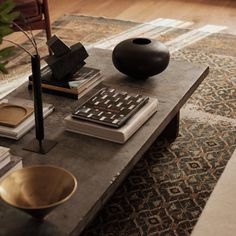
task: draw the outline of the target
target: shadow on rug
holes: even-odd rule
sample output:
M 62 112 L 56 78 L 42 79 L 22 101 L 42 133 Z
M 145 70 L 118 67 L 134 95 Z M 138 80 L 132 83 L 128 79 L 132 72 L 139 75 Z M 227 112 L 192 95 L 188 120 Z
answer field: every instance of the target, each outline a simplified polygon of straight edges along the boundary
M 164 140 L 158 139 L 138 163 L 110 200 L 82 235 L 124 236 L 153 235 L 189 235 L 193 228 L 207 200 L 236 146 L 236 76 L 236 36 L 221 33 L 222 28 L 217 26 L 213 29 L 195 29 L 191 24 L 191 29 L 186 27 L 186 22 L 157 20 L 146 24 L 101 18 L 71 15 L 63 17 L 53 24 L 53 33 L 60 37 L 69 44 L 80 41 L 87 46 L 93 46 L 111 48 L 116 44 L 116 40 L 120 40 L 134 36 L 155 38 L 165 43 L 171 48 L 171 59 L 204 63 L 210 65 L 210 74 L 199 87 L 181 111 L 181 121 L 179 137 L 171 145 Z M 14 60 L 10 67 L 24 64 L 27 69 L 28 58 L 23 56 Z M 46 55 L 44 38 L 42 34 L 38 34 L 37 39 L 41 48 L 41 55 Z

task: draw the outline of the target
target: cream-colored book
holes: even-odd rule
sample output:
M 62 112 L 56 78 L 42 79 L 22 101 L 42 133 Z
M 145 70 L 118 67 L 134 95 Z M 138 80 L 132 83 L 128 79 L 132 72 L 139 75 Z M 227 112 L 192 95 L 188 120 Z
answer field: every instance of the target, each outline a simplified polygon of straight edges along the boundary
M 32 113 L 32 114 L 17 126 L 15 127 L 10 127 L 2 125 L 0 125 L 0 136 L 18 140 L 20 138 L 31 129 L 35 126 L 35 120 L 34 113 Z M 1 100 L 0 103 L 6 103 L 6 102 L 17 105 L 26 106 L 32 108 L 34 107 L 33 101 L 31 100 L 14 97 L 9 97 L 11 98 Z M 48 116 L 54 109 L 54 106 L 51 104 L 43 103 L 43 116 L 44 118 Z
M 143 107 L 120 128 L 113 128 L 95 123 L 81 120 L 73 118 L 70 114 L 64 119 L 65 123 L 66 130 L 73 132 L 95 137 L 119 143 L 124 143 L 143 125 L 158 109 L 158 100 L 155 98 L 149 98 L 148 103 L 143 106 Z
M 18 156 L 12 155 L 11 154 L 10 162 L 1 169 L 0 170 L 0 181 L 2 180 L 8 175 L 14 171 L 22 168 L 23 166 L 22 162 L 22 158 Z
M 1 169 L 5 166 L 11 161 L 11 156 L 9 152 L 4 158 L 4 160 L 3 158 L 0 162 L 0 169 Z
M 0 161 L 6 157 L 6 154 L 7 156 L 10 150 L 9 148 L 2 146 L 0 146 Z

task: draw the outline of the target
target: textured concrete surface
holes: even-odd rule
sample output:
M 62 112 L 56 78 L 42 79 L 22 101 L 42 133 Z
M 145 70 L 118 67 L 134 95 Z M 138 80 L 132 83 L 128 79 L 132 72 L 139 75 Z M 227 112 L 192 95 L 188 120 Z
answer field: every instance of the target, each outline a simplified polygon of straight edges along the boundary
M 96 213 L 105 203 L 132 168 L 159 135 L 178 112 L 208 73 L 208 66 L 184 62 L 171 61 L 167 69 L 161 74 L 148 79 L 144 81 L 140 80 L 136 81 L 121 74 L 113 67 L 111 60 L 111 51 L 99 49 L 95 49 L 89 52 L 88 65 L 95 67 L 100 68 L 104 76 L 104 83 L 124 90 L 137 92 L 152 96 L 156 96 L 159 100 L 159 111 L 149 120 L 145 124 L 125 145 L 118 144 L 82 135 L 70 133 L 64 130 L 63 118 L 67 115 L 78 105 L 78 101 L 74 100 L 47 94 L 42 95 L 45 102 L 54 104 L 56 108 L 55 112 L 45 120 L 45 137 L 51 139 L 58 141 L 57 146 L 45 155 L 41 155 L 29 152 L 22 149 L 34 136 L 36 131 L 32 130 L 19 141 L 13 141 L 2 138 L 0 138 L 1 145 L 10 146 L 13 153 L 22 156 L 24 166 L 39 164 L 43 165 L 48 164 L 60 166 L 72 172 L 76 177 L 78 181 L 78 189 L 69 201 L 57 208 L 50 214 L 44 222 L 37 222 L 29 216 L 22 212 L 6 205 L 2 201 L 0 204 L 0 222 L 1 228 L 0 235 L 11 235 L 12 231 L 16 235 L 78 235 Z M 16 91 L 12 95 L 27 98 L 32 97 L 31 91 L 27 91 L 26 84 Z

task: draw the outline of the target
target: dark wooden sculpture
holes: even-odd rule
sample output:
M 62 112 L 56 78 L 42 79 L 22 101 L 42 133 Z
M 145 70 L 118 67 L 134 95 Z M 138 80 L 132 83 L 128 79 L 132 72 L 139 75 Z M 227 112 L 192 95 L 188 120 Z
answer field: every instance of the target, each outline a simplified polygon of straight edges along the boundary
M 83 45 L 79 42 L 69 47 L 60 39 L 56 36 L 54 35 L 48 40 L 47 44 L 50 49 L 53 53 L 53 55 L 48 56 L 45 60 L 47 63 L 49 65 L 42 69 L 42 80 L 44 76 L 48 77 L 50 76 L 52 81 L 53 80 L 58 81 L 63 81 L 67 80 L 73 76 L 73 74 L 77 72 L 81 67 L 85 65 L 84 59 L 85 60 L 88 56 L 88 54 L 86 50 Z M 48 72 L 44 73 L 43 74 L 43 70 Z

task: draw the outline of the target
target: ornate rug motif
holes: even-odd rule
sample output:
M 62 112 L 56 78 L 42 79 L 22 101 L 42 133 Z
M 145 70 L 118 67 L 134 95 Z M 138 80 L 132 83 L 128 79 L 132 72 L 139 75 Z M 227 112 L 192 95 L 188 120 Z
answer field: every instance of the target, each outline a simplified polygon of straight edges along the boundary
M 208 199 L 236 146 L 236 36 L 222 33 L 223 28 L 216 26 L 209 26 L 198 29 L 193 28 L 195 23 L 160 19 L 144 24 L 135 22 L 115 20 L 111 19 L 72 15 L 63 17 L 53 24 L 53 33 L 60 37 L 70 45 L 80 40 L 85 46 L 113 47 L 115 38 L 127 38 L 131 36 L 153 37 L 171 46 L 171 57 L 176 60 L 181 60 L 204 63 L 210 65 L 210 73 L 181 110 L 181 117 L 180 132 L 178 138 L 171 144 L 159 138 L 138 163 L 102 210 L 82 235 L 122 236 L 157 235 L 190 235 L 192 230 Z M 18 51 L 9 66 L 14 75 L 23 75 L 29 68 L 29 58 Z M 41 56 L 46 56 L 45 37 L 41 32 L 37 37 Z M 6 82 L 18 80 L 13 76 L 9 75 L 0 79 Z M 30 44 L 26 42 L 25 47 L 30 48 Z

